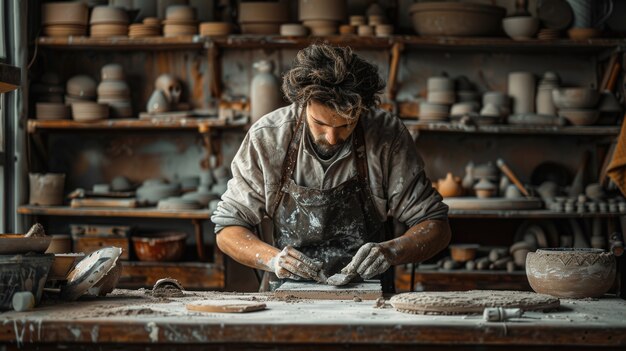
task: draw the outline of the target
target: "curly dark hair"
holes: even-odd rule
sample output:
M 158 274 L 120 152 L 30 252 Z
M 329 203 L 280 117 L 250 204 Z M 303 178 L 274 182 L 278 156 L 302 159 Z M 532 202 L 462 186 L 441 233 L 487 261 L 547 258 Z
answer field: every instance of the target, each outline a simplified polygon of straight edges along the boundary
M 283 77 L 282 90 L 289 101 L 304 106 L 312 100 L 332 108 L 341 116 L 347 119 L 352 120 L 358 117 L 364 109 L 368 109 L 378 105 L 380 101 L 379 95 L 385 87 L 385 83 L 379 75 L 377 67 L 358 56 L 348 47 L 335 47 L 324 44 L 314 44 L 299 51 L 290 70 Z

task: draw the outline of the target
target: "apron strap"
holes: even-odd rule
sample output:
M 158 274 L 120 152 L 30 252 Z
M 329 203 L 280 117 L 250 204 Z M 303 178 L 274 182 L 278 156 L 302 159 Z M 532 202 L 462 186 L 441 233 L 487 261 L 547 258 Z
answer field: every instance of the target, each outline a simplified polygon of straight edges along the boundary
M 273 210 L 272 214 L 276 213 L 276 211 L 284 195 L 282 189 L 284 186 L 292 176 L 295 169 L 297 158 L 297 154 L 303 130 L 303 124 L 305 109 L 304 107 L 299 115 L 294 132 L 292 135 L 288 148 L 287 153 L 282 165 L 280 182 L 277 195 L 273 205 Z M 296 111 L 298 110 L 299 106 L 296 106 Z
M 367 157 L 363 127 L 360 118 L 355 128 L 353 142 L 353 152 L 355 153 L 356 161 L 357 173 L 360 181 L 369 188 L 369 175 Z

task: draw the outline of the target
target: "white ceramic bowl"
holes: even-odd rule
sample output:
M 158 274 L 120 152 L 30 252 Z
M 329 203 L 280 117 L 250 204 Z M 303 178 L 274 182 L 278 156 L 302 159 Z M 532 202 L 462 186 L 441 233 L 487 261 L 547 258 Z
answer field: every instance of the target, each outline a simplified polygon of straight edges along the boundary
M 530 16 L 518 16 L 516 17 L 510 17 L 503 19 L 502 25 L 504 30 L 508 36 L 515 40 L 527 40 L 533 38 L 538 32 L 540 23 L 538 18 Z
M 578 126 L 582 126 L 593 125 L 598 121 L 600 114 L 598 110 L 580 109 L 558 109 L 558 115 L 564 118 L 572 124 Z
M 560 109 L 589 109 L 595 107 L 599 101 L 600 93 L 595 89 L 579 87 L 573 87 L 571 88 L 563 88 L 553 89 L 552 92 L 553 101 L 556 107 Z

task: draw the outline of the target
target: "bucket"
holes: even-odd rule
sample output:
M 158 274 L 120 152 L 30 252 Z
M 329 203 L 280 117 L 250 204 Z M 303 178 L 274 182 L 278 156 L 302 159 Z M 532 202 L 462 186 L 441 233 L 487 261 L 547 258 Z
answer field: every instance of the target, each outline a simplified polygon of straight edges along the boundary
M 54 254 L 29 254 L 25 255 L 0 255 L 0 310 L 5 310 L 12 309 L 12 297 L 16 292 L 29 291 L 35 296 L 36 304 L 41 300 L 43 289 L 49 273 L 52 264 L 54 260 Z

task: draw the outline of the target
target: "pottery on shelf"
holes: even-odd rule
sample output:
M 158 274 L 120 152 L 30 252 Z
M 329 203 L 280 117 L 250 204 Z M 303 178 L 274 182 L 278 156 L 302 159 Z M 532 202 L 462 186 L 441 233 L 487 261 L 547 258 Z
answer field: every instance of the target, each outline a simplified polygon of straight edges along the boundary
M 596 89 L 581 87 L 570 87 L 566 88 L 553 89 L 552 93 L 555 106 L 560 109 L 589 109 L 595 107 L 599 101 L 600 97 L 600 93 Z
M 161 90 L 155 90 L 149 99 L 147 104 L 146 109 L 148 113 L 159 113 L 166 112 L 170 110 L 170 105 L 166 98 L 164 94 Z
M 474 164 L 471 160 L 465 167 L 465 175 L 463 179 L 462 180 L 462 184 L 463 188 L 468 190 L 472 190 L 476 179 L 475 180 L 473 172 L 474 168 Z
M 478 36 L 496 36 L 501 30 L 502 19 L 505 15 L 506 11 L 503 7 L 481 4 L 450 2 L 438 2 L 430 1 L 416 3 L 410 6 L 409 11 L 414 29 L 419 34 L 423 36 L 461 36 L 465 37 Z
M 85 75 L 77 75 L 69 79 L 66 83 L 66 91 L 69 95 L 78 97 L 82 97 L 91 99 L 96 97 L 97 93 L 97 84 L 95 80 L 89 76 Z
M 524 268 L 526 264 L 526 257 L 529 252 L 533 251 L 537 248 L 525 241 L 515 242 L 510 248 L 509 251 L 513 258 L 514 263 L 518 267 Z
M 155 81 L 155 88 L 162 91 L 167 101 L 171 105 L 175 105 L 179 103 L 182 92 L 182 86 L 179 80 L 173 76 L 169 74 L 161 74 Z
M 536 110 L 538 114 L 545 115 L 549 115 L 553 116 L 556 115 L 556 107 L 553 100 L 552 91 L 559 87 L 559 78 L 557 74 L 553 72 L 545 72 L 539 84 L 537 89 L 536 104 Z
M 511 72 L 508 76 L 508 93 L 512 100 L 513 112 L 515 114 L 535 113 L 535 95 L 536 91 L 535 82 L 535 78 L 533 74 L 529 72 Z
M 513 184 L 509 184 L 506 188 L 504 192 L 504 197 L 508 199 L 518 199 L 523 197 L 520 191 L 517 187 L 517 186 Z
M 63 201 L 63 195 L 65 179 L 65 174 L 49 173 L 44 174 L 36 173 L 29 173 L 29 204 L 34 205 L 51 206 L 62 205 Z
M 437 188 L 442 197 L 457 197 L 463 195 L 463 188 L 461 183 L 461 179 L 458 177 L 454 177 L 453 174 L 451 172 L 447 173 L 447 174 L 445 179 L 440 179 L 437 184 Z
M 251 83 L 250 94 L 251 122 L 253 123 L 257 121 L 263 116 L 275 110 L 283 105 L 282 96 L 280 90 L 280 84 L 277 77 L 272 73 L 273 69 L 273 65 L 272 61 L 262 60 L 255 63 L 254 67 L 257 71 Z
M 580 249 L 571 249 L 559 248 L 557 249 L 540 249 L 533 253 L 528 253 L 526 261 L 526 271 L 529 282 L 535 292 L 563 298 L 578 298 L 599 297 L 606 293 L 614 283 L 616 271 L 615 257 L 610 253 L 603 250 L 586 248 Z
M 584 126 L 591 125 L 595 124 L 598 120 L 600 116 L 600 112 L 598 110 L 588 109 L 567 109 L 563 108 L 558 110 L 558 115 L 566 120 L 573 125 L 580 126 Z
M 449 246 L 451 254 L 452 259 L 457 262 L 466 262 L 472 260 L 476 257 L 477 250 L 480 246 L 476 244 L 454 244 Z
M 506 34 L 510 37 L 515 40 L 528 40 L 534 38 L 537 33 L 539 29 L 540 23 L 538 18 L 530 16 L 515 16 L 503 19 L 502 24 L 504 30 Z
M 492 182 L 485 178 L 482 178 L 474 187 L 474 191 L 476 192 L 476 196 L 479 198 L 483 199 L 493 197 L 495 196 L 497 189 L 496 184 L 495 186 Z

